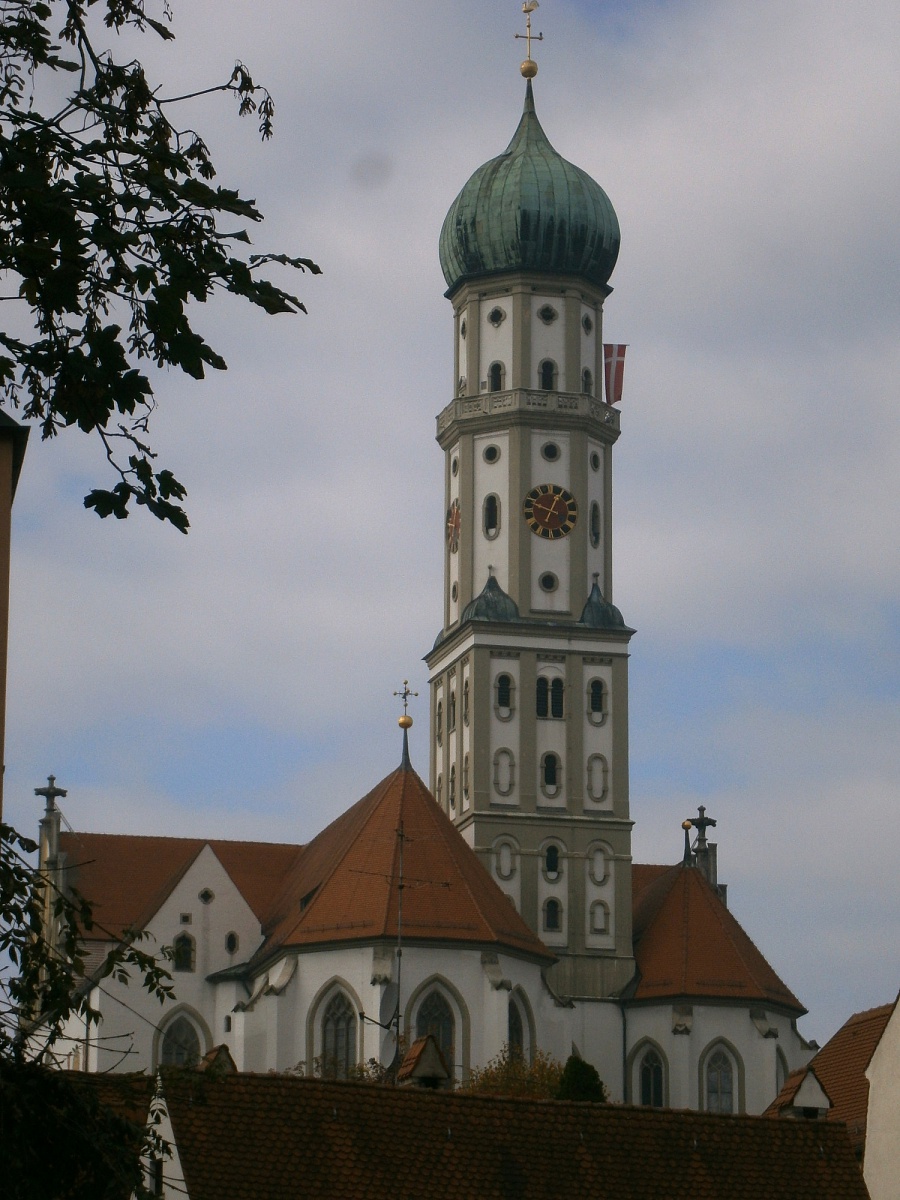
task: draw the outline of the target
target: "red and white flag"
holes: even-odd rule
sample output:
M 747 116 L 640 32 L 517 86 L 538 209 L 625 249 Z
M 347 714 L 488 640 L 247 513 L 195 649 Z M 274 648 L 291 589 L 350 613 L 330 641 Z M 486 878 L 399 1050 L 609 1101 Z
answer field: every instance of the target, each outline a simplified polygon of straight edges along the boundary
M 620 403 L 622 399 L 625 354 L 628 344 L 604 344 L 605 377 L 606 387 L 606 402 L 611 405 Z

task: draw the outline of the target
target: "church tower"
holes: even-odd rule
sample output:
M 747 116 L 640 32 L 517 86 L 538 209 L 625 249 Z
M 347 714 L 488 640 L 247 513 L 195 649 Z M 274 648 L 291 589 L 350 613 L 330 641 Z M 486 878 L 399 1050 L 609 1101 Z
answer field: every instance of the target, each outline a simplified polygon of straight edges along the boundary
M 522 66 L 527 82 L 523 116 L 507 150 L 475 171 L 448 211 L 440 237 L 440 258 L 454 317 L 454 397 L 437 418 L 437 439 L 445 454 L 445 580 L 443 626 L 429 655 L 432 792 L 525 919 L 559 958 L 549 977 L 556 992 L 570 998 L 599 999 L 617 995 L 633 976 L 627 706 L 628 628 L 612 602 L 612 448 L 619 434 L 619 412 L 603 401 L 603 309 L 619 247 L 619 227 L 612 205 L 599 185 L 553 150 L 536 115 L 531 79 L 537 68 L 530 58 Z

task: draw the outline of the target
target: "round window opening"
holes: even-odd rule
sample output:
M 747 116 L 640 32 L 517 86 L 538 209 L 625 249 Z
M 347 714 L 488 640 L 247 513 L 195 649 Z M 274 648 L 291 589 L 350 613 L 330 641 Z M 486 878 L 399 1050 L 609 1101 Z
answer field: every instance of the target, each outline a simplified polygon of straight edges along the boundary
M 494 463 L 498 461 L 500 457 L 500 448 L 496 445 L 492 444 L 484 448 L 483 457 L 487 463 Z
M 227 934 L 225 940 L 226 950 L 228 954 L 233 954 L 238 950 L 239 941 L 237 933 L 232 931 Z
M 585 333 L 589 335 L 593 330 L 594 327 L 592 319 L 588 314 L 585 314 L 582 319 L 582 325 Z
M 456 602 L 458 595 L 458 585 L 454 582 L 451 588 L 451 598 L 453 602 Z
M 555 461 L 559 459 L 561 451 L 558 445 L 552 442 L 548 442 L 541 449 L 542 456 L 548 461 Z
M 544 304 L 538 311 L 538 316 L 541 321 L 546 324 L 550 324 L 557 319 L 558 315 L 557 311 L 550 304 Z
M 454 477 L 458 476 L 459 466 L 459 460 L 456 458 L 454 458 L 451 463 L 451 472 Z
M 598 471 L 600 467 L 600 455 L 596 452 L 592 452 L 590 456 L 590 464 L 593 471 Z
M 206 905 L 210 904 L 214 899 L 214 893 L 208 888 L 204 888 L 198 895 L 198 897 L 203 904 Z
M 539 584 L 542 590 L 549 593 L 555 591 L 558 587 L 558 579 L 554 573 L 546 572 L 539 577 Z
M 506 319 L 506 313 L 501 307 L 494 307 L 489 313 L 487 318 L 490 324 L 496 328 Z
M 467 323 L 465 318 L 463 318 L 460 324 L 460 334 L 463 339 L 467 338 L 466 337 L 467 331 Z

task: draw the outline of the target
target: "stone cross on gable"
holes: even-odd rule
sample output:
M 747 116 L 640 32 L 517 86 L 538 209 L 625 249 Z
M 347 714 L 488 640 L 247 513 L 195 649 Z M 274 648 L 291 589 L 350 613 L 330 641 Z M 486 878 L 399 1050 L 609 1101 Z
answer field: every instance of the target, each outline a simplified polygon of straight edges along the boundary
M 698 817 L 692 819 L 692 825 L 698 832 L 698 836 L 695 849 L 705 849 L 707 845 L 706 832 L 707 828 L 711 828 L 715 827 L 717 823 L 715 819 L 709 818 L 705 815 L 706 811 L 705 806 L 698 806 Z
M 67 790 L 56 786 L 55 775 L 48 775 L 48 783 L 46 787 L 36 788 L 34 790 L 35 795 L 44 797 L 46 800 L 46 813 L 54 812 L 56 799 L 67 797 Z

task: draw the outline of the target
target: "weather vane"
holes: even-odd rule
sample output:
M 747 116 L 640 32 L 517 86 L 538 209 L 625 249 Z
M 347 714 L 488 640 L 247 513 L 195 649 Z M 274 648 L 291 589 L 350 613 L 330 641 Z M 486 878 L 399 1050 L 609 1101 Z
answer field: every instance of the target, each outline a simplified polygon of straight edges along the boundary
M 531 13 L 539 7 L 538 0 L 525 0 L 522 7 L 523 12 L 526 16 L 526 34 L 514 34 L 515 39 L 526 40 L 527 58 L 521 65 L 520 69 L 523 76 L 529 80 L 537 74 L 537 65 L 531 57 L 531 46 L 532 40 L 543 41 L 543 33 L 532 34 Z

